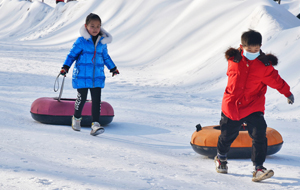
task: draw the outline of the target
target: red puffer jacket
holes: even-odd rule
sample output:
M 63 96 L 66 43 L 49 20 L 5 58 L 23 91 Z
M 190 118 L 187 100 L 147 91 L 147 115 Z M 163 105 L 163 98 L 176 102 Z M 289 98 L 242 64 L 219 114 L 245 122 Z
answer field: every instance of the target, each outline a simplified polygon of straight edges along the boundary
M 233 120 L 239 120 L 255 112 L 264 112 L 265 108 L 265 94 L 267 90 L 267 86 L 278 90 L 279 92 L 287 97 L 289 97 L 291 94 L 289 85 L 281 78 L 276 69 L 274 69 L 273 65 L 277 65 L 277 58 L 273 55 L 270 54 L 266 55 L 261 51 L 259 57 L 251 61 L 244 57 L 241 49 L 230 48 L 226 51 L 225 56 L 228 61 L 228 68 L 227 73 L 228 79 L 228 83 L 224 93 L 222 104 L 222 112 L 228 117 Z

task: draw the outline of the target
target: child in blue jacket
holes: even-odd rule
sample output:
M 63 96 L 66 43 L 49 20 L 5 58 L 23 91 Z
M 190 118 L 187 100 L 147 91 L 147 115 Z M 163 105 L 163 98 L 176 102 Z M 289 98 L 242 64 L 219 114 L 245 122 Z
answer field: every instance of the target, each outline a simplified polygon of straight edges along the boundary
M 77 98 L 75 104 L 75 110 L 74 115 L 72 118 L 72 129 L 76 131 L 80 131 L 81 127 L 80 123 L 82 118 L 81 115 L 82 110 L 87 98 L 88 90 L 89 88 L 90 90 L 92 101 L 92 118 L 91 135 L 95 136 L 104 132 L 104 128 L 100 126 L 99 121 L 101 106 L 100 108 L 101 98 L 101 89 L 104 88 L 105 83 L 104 64 L 109 69 L 113 76 L 119 74 L 118 70 L 108 53 L 106 44 L 112 41 L 112 36 L 101 27 L 101 18 L 97 15 L 92 13 L 87 16 L 85 25 L 81 27 L 80 31 L 81 37 L 78 38 L 71 49 L 66 59 L 60 72 L 62 76 L 66 74 L 75 60 L 76 62 L 73 70 L 72 81 L 72 85 L 78 92 Z

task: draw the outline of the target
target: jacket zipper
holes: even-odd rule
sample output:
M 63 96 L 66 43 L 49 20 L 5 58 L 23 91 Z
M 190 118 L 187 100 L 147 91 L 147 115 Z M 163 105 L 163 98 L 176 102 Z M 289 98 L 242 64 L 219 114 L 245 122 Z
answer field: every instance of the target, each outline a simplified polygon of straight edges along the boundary
M 96 45 L 97 47 L 96 43 L 95 46 L 94 55 L 92 60 L 93 64 L 93 89 L 95 86 L 95 68 L 96 62 L 95 64 L 96 56 Z
M 96 61 L 96 57 L 97 45 L 101 38 L 101 36 L 98 36 L 98 37 L 94 45 L 95 49 L 94 50 L 94 55 L 92 61 L 94 65 L 93 70 L 93 88 L 95 88 L 95 75 Z
M 248 81 L 249 69 L 249 64 L 247 59 L 246 68 L 247 66 L 246 74 L 247 74 L 245 82 L 243 86 L 243 90 L 242 88 L 243 92 L 244 93 L 246 85 L 247 79 Z M 238 112 L 239 108 L 239 106 L 241 103 L 239 98 L 236 102 L 236 106 L 239 119 L 241 119 L 240 117 L 239 110 Z

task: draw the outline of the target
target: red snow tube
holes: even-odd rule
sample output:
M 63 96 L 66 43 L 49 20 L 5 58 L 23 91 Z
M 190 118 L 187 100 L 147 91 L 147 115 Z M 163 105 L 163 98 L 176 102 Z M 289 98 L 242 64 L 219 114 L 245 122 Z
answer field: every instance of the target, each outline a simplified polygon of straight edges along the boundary
M 71 125 L 72 116 L 74 115 L 74 106 L 76 99 L 63 99 L 63 98 L 58 101 L 57 98 L 42 97 L 37 99 L 32 103 L 31 108 L 31 115 L 33 119 L 42 123 L 48 124 L 67 125 Z M 112 107 L 109 103 L 102 101 L 101 104 L 101 108 L 100 119 L 99 123 L 103 126 L 108 124 L 112 122 L 114 115 L 114 111 Z M 91 118 L 91 111 L 92 101 L 86 101 L 82 113 L 82 117 L 81 126 L 91 126 L 92 119 Z
M 211 126 L 201 127 L 201 125 L 196 125 L 197 131 L 194 132 L 191 139 L 191 145 L 195 152 L 213 158 L 217 153 L 217 145 L 219 136 L 221 133 L 220 126 L 218 125 Z M 252 139 L 249 135 L 247 130 L 242 127 L 241 128 L 238 136 L 235 140 L 231 145 L 229 152 L 227 154 L 229 158 L 251 158 L 252 146 Z M 267 155 L 271 155 L 277 153 L 281 149 L 283 142 L 282 137 L 278 131 L 272 128 L 267 127 L 266 136 L 268 140 Z

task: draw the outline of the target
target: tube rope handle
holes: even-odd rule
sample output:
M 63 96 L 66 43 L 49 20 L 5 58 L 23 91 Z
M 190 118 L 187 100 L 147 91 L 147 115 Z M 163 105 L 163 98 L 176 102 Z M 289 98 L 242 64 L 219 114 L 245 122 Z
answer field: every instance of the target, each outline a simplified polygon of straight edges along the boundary
M 59 88 L 59 78 L 60 74 L 56 77 L 54 85 L 54 92 L 57 92 Z M 57 83 L 58 85 L 57 89 L 55 88 L 56 86 Z
M 59 88 L 59 76 L 61 75 L 60 72 L 56 78 L 54 85 L 54 92 L 57 92 Z M 64 75 L 61 86 L 59 96 L 57 99 L 60 103 L 60 101 L 62 95 L 64 84 L 65 79 L 66 75 Z M 57 89 L 55 88 L 56 86 L 57 83 L 58 85 Z

